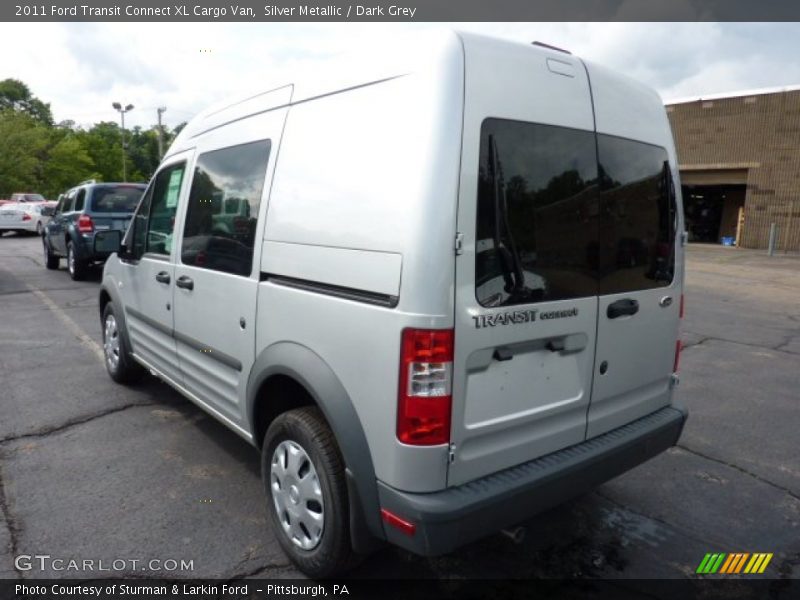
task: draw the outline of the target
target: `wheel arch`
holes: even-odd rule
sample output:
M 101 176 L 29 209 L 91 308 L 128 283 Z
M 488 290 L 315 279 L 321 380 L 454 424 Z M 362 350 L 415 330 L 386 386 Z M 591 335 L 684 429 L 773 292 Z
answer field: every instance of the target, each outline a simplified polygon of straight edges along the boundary
M 250 374 L 247 389 L 247 417 L 254 444 L 260 449 L 269 423 L 282 412 L 299 406 L 314 405 L 318 407 L 332 430 L 345 462 L 350 511 L 350 529 L 353 546 L 357 551 L 366 552 L 374 548 L 374 539 L 385 539 L 381 522 L 375 472 L 368 443 L 359 417 L 345 388 L 328 364 L 310 348 L 293 342 L 279 342 L 264 349 L 257 357 Z M 299 400 L 290 400 L 285 397 L 293 392 L 303 395 Z

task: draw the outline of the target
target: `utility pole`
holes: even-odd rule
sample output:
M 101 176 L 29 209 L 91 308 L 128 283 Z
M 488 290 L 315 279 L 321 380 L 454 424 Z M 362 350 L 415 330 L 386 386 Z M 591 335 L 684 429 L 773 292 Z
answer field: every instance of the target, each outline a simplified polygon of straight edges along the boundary
M 120 102 L 114 102 L 111 106 L 121 114 L 121 127 L 122 149 L 123 182 L 127 182 L 126 167 L 126 160 L 125 123 L 124 116 L 126 112 L 128 112 L 134 108 L 133 104 L 128 104 L 123 108 Z
M 166 107 L 157 107 L 158 123 L 158 142 L 159 160 L 163 158 L 164 152 L 164 146 L 162 120 L 161 118 L 163 113 L 166 111 Z

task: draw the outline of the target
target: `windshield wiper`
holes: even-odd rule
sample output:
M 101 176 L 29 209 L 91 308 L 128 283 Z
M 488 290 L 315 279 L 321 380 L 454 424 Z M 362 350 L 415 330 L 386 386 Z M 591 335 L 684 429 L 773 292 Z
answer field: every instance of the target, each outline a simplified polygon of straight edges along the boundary
M 500 261 L 505 283 L 505 291 L 516 299 L 523 299 L 531 295 L 534 290 L 525 287 L 523 268 L 508 222 L 508 210 L 506 192 L 496 141 L 493 135 L 488 136 L 490 158 L 489 165 L 493 183 L 494 211 L 494 223 L 493 240 Z

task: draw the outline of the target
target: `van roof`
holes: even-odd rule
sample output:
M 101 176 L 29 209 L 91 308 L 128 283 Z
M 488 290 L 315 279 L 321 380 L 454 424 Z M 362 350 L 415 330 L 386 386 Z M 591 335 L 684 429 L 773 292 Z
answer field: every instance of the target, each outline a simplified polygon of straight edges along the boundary
M 496 52 L 532 52 L 547 56 L 563 56 L 562 51 L 541 45 L 528 44 L 459 31 L 438 31 L 409 38 L 401 37 L 388 41 L 384 46 L 361 49 L 356 53 L 345 55 L 332 67 L 329 62 L 324 62 L 324 68 L 302 73 L 292 82 L 263 87 L 261 91 L 224 100 L 202 111 L 188 123 L 173 143 L 167 155 L 192 147 L 191 139 L 219 126 L 256 114 L 289 105 L 419 72 L 433 72 L 445 64 L 453 64 L 449 59 L 453 53 L 461 53 L 466 39 L 474 47 L 478 46 Z

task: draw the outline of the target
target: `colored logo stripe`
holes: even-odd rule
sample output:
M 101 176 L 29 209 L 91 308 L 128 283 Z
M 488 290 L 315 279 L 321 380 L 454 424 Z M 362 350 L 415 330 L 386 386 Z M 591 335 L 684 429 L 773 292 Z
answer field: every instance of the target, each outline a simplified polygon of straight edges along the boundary
M 696 570 L 697 574 L 737 574 L 743 572 L 747 574 L 759 574 L 763 573 L 772 559 L 774 553 L 733 553 L 729 554 L 723 553 L 707 553 Z
M 759 574 L 764 572 L 767 566 L 773 557 L 773 553 L 758 553 L 753 555 L 750 561 L 744 571 L 746 573 L 755 573 Z

